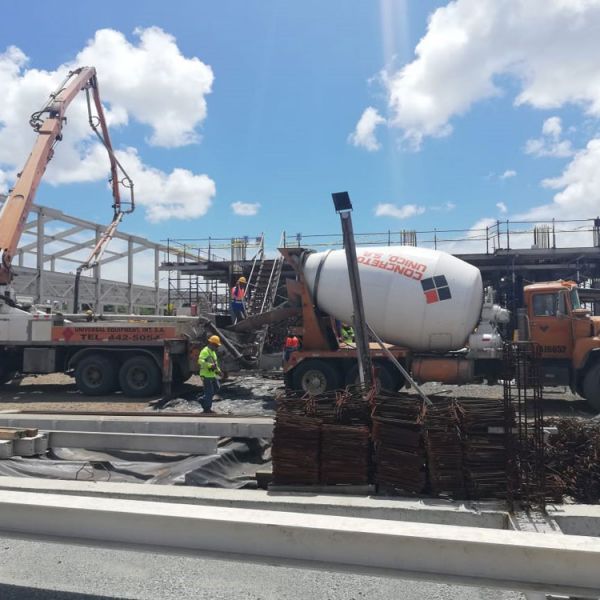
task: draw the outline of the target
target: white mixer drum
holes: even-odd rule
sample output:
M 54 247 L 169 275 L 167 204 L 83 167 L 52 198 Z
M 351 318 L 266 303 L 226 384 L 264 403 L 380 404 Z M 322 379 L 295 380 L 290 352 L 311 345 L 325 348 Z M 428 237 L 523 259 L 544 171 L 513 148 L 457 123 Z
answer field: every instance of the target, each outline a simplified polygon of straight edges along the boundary
M 483 302 L 483 292 L 481 274 L 477 268 L 449 254 L 439 251 L 411 246 L 357 247 L 357 253 L 366 320 L 372 328 L 384 341 L 420 351 L 447 351 L 461 348 L 479 321 Z M 312 253 L 306 257 L 303 268 L 305 279 L 316 305 L 322 310 L 343 322 L 351 323 L 353 311 L 345 250 Z

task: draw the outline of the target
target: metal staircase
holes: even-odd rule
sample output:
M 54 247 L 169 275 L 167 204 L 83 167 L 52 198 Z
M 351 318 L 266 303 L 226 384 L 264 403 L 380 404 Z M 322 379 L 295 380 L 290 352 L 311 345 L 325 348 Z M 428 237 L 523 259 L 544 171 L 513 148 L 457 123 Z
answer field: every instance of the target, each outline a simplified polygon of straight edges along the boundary
M 266 259 L 263 254 L 253 266 L 248 282 L 247 288 L 249 296 L 246 308 L 249 316 L 258 315 L 270 311 L 273 307 L 276 300 L 283 264 L 283 257 L 272 259 Z M 269 325 L 263 325 L 256 335 L 256 342 L 257 346 L 256 357 L 260 360 L 268 331 Z
M 248 288 L 250 297 L 248 301 L 247 310 L 249 315 L 261 314 L 271 309 L 275 301 L 281 273 L 283 261 L 283 258 L 273 259 L 265 259 L 263 258 L 257 268 L 255 278 L 252 273 L 248 283 Z

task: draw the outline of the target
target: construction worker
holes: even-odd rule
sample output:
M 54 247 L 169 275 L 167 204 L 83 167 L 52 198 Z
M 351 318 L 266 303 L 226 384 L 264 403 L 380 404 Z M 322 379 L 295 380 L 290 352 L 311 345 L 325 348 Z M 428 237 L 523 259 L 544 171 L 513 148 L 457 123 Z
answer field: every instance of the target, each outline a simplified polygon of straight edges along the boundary
M 208 344 L 201 351 L 198 358 L 199 374 L 202 379 L 204 389 L 204 393 L 200 401 L 203 409 L 203 413 L 211 414 L 215 413 L 212 409 L 213 398 L 219 389 L 219 381 L 218 377 L 222 375 L 221 369 L 218 364 L 218 359 L 216 351 L 222 343 L 218 335 L 213 335 L 208 338 Z
M 247 279 L 242 276 L 237 281 L 236 285 L 231 290 L 231 308 L 233 316 L 233 321 L 234 325 L 238 320 L 242 320 L 246 318 L 245 303 L 245 298 Z
M 292 353 L 299 350 L 300 345 L 299 338 L 294 335 L 288 335 L 285 340 L 284 353 L 284 362 L 288 361 Z
M 342 322 L 341 329 L 341 342 L 348 344 L 354 344 L 354 331 L 352 327 Z

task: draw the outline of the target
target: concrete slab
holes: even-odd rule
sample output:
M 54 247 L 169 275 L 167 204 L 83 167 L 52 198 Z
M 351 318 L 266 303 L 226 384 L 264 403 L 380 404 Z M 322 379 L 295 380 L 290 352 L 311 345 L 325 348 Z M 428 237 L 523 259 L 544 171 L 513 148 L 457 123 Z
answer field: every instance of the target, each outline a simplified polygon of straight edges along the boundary
M 555 505 L 547 507 L 548 514 L 557 522 L 563 532 L 567 534 L 574 535 L 593 536 L 600 537 L 600 505 L 562 504 L 564 505 Z
M 150 434 L 89 432 L 79 431 L 49 431 L 49 447 L 54 448 L 83 448 L 89 450 L 122 450 L 176 453 L 198 455 L 208 455 L 217 453 L 219 437 L 168 435 L 154 435 Z
M 506 529 L 508 525 L 508 516 L 503 502 L 487 502 L 467 503 L 438 500 L 376 497 L 357 497 L 317 494 L 272 493 L 261 490 L 236 490 L 160 485 L 150 486 L 128 483 L 65 481 L 36 478 L 0 477 L 0 490 L 25 491 L 71 495 L 81 495 L 105 498 L 116 498 L 234 508 L 242 508 L 340 516 L 347 516 L 388 520 L 457 525 L 475 527 Z
M 24 437 L 13 440 L 13 455 L 25 457 L 35 456 L 39 454 L 44 453 L 47 449 L 47 435 L 40 433 L 32 437 Z
M 209 417 L 147 416 L 142 413 L 138 416 L 93 416 L 40 414 L 30 415 L 19 413 L 0 413 L 0 426 L 25 427 L 37 427 L 43 430 L 77 431 L 150 434 L 256 438 L 271 438 L 273 431 L 273 419 L 265 417 Z
M 5 491 L 0 497 L 0 531 L 44 538 L 76 539 L 89 544 L 131 545 L 178 553 L 218 552 L 228 556 L 239 555 L 261 562 L 287 563 L 356 572 L 420 577 L 426 579 L 575 595 L 594 596 L 600 593 L 598 566 L 600 559 L 600 540 L 590 537 L 505 531 L 487 529 L 314 515 L 309 519 L 297 513 L 199 506 Z
M 13 440 L 0 440 L 0 459 L 5 459 L 13 457 Z

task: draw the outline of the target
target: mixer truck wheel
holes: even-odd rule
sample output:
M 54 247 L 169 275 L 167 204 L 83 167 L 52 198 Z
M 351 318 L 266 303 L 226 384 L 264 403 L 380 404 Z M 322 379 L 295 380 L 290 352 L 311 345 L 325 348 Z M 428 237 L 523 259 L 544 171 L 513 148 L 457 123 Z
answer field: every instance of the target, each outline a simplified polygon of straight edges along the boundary
M 600 412 L 600 363 L 597 363 L 591 367 L 586 374 L 583 381 L 583 395 L 587 402 L 595 411 Z
M 340 387 L 341 379 L 337 370 L 334 366 L 324 361 L 315 359 L 302 361 L 294 370 L 293 379 L 294 388 L 307 392 L 312 395 L 316 395 L 321 394 L 328 390 L 338 389 Z

